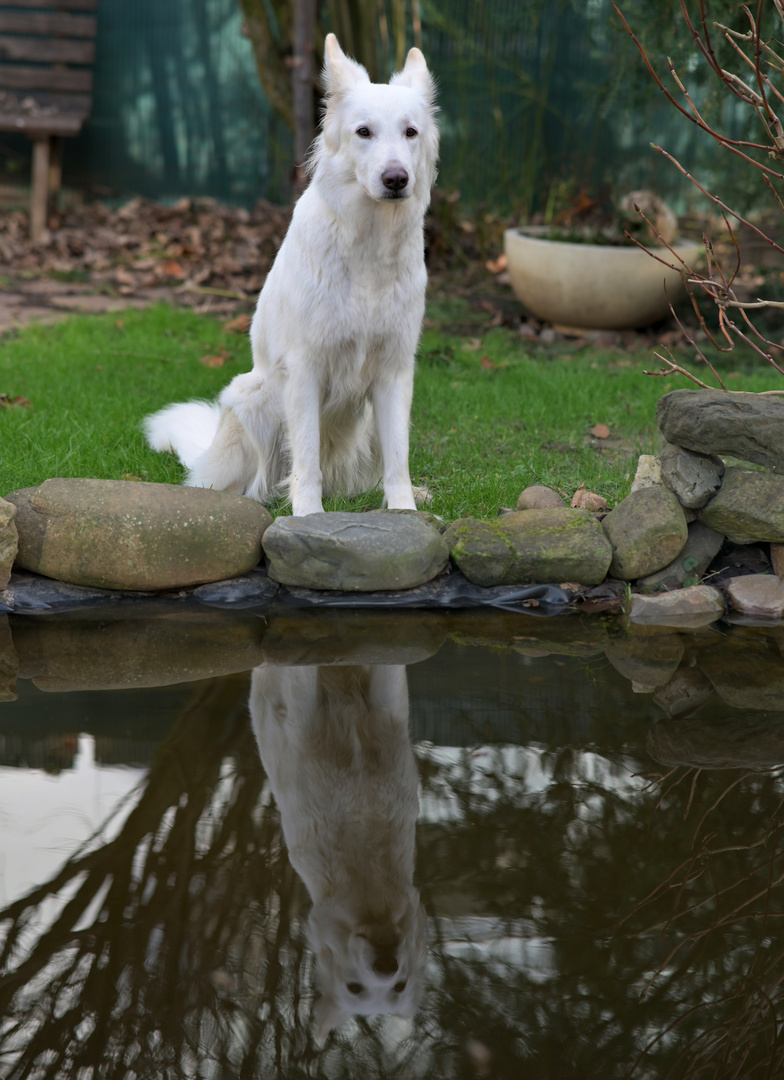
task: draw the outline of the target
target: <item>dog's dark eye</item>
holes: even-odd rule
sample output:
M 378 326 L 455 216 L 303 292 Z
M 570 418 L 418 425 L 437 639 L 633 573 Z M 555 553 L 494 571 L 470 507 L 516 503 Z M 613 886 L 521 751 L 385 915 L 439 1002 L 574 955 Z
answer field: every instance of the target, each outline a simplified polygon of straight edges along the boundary
M 365 126 L 362 126 L 357 129 L 356 133 L 359 137 L 364 138 L 369 138 L 371 135 L 369 128 Z
M 410 139 L 415 138 L 418 134 L 418 130 L 412 127 L 408 127 L 406 130 L 406 137 Z
M 395 982 L 393 989 L 395 993 L 401 993 L 405 990 L 406 986 L 406 981 L 401 981 L 396 983 Z
M 351 982 L 347 984 L 347 988 L 350 993 L 356 995 L 362 993 L 363 989 L 362 984 L 355 982 Z

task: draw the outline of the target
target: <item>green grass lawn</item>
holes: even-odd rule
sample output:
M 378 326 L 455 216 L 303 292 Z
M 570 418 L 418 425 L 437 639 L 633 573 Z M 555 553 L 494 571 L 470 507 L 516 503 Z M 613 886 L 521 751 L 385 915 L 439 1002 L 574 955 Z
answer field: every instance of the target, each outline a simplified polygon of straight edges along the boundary
M 481 324 L 466 322 L 467 304 L 434 302 L 420 348 L 412 421 L 412 481 L 430 487 L 433 511 L 448 520 L 467 515 L 494 517 L 502 506 L 513 506 L 521 489 L 535 483 L 554 487 L 568 498 L 581 483 L 605 496 L 612 506 L 627 494 L 639 454 L 656 450 L 655 406 L 659 397 L 669 390 L 693 385 L 683 379 L 646 377 L 642 371 L 659 367 L 651 353 L 562 343 L 545 349 L 502 327 L 483 333 Z M 146 447 L 139 427 L 143 416 L 172 401 L 214 397 L 235 374 L 250 367 L 250 349 L 246 336 L 225 331 L 218 320 L 161 305 L 149 309 L 98 316 L 74 316 L 53 325 L 32 325 L 0 340 L 0 394 L 28 399 L 30 405 L 0 407 L 0 495 L 56 477 L 132 478 L 177 483 L 183 471 L 173 456 L 156 454 Z M 732 356 L 732 390 L 784 389 L 784 380 L 759 360 L 742 365 Z M 360 499 L 329 501 L 328 510 L 381 505 L 380 491 Z M 599 423 L 611 429 L 608 439 L 593 438 L 589 431 Z M 448 332 L 456 324 L 463 328 L 460 334 Z

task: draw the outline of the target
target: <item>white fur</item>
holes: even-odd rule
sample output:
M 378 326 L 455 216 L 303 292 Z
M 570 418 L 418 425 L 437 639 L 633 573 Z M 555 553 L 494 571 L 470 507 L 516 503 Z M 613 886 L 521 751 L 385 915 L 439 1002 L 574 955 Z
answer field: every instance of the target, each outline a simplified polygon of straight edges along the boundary
M 327 666 L 289 667 L 266 664 L 253 670 L 250 711 L 262 761 L 277 803 L 291 863 L 307 888 L 313 903 L 306 927 L 316 959 L 320 995 L 315 1008 L 319 1032 L 322 1036 L 351 1016 L 389 1013 L 410 1018 L 418 1003 L 426 957 L 424 913 L 413 880 L 415 849 L 415 823 L 418 813 L 417 772 L 408 732 L 408 692 L 404 666 Z
M 188 469 L 187 483 L 238 492 L 265 503 L 288 488 L 294 515 L 321 511 L 323 493 L 353 495 L 382 483 L 388 507 L 415 508 L 409 473 L 409 425 L 416 349 L 424 312 L 426 278 L 423 244 L 423 222 L 435 176 L 438 146 L 433 83 L 421 51 L 412 48 L 403 69 L 386 85 L 372 84 L 364 68 L 344 55 L 332 33 L 325 46 L 326 108 L 321 132 L 312 149 L 309 164 L 312 180 L 295 207 L 291 225 L 262 290 L 251 326 L 253 371 L 236 377 L 221 394 L 219 424 L 215 431 L 214 406 L 174 405 L 146 419 L 145 430 L 153 448 L 173 448 Z

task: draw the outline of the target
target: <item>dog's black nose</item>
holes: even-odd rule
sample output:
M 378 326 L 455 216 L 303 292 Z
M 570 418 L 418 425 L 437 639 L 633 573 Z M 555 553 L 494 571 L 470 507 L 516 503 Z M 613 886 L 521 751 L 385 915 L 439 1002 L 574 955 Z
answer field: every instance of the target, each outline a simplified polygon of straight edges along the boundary
M 405 169 L 398 167 L 387 169 L 383 174 L 381 178 L 384 185 L 389 191 L 398 192 L 405 188 L 409 180 L 409 176 Z
M 378 955 L 373 962 L 373 969 L 374 973 L 380 976 L 390 976 L 395 974 L 398 969 L 398 963 L 394 954 L 385 952 Z

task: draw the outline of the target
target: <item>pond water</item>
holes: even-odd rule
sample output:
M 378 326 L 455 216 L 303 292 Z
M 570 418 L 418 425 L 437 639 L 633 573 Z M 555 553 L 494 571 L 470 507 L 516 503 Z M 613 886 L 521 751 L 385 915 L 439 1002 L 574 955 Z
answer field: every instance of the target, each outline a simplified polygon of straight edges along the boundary
M 784 868 L 784 629 L 719 625 L 700 631 L 629 630 L 613 619 L 498 614 L 204 613 L 172 615 L 140 609 L 130 618 L 102 614 L 10 618 L 5 668 L 18 663 L 17 695 L 0 704 L 0 1076 L 10 1078 L 362 1077 L 621 1078 L 780 1076 L 783 1068 L 784 939 L 780 933 Z

